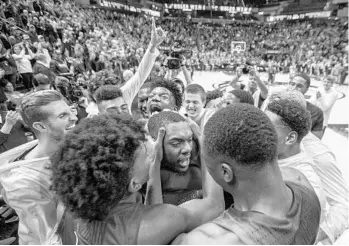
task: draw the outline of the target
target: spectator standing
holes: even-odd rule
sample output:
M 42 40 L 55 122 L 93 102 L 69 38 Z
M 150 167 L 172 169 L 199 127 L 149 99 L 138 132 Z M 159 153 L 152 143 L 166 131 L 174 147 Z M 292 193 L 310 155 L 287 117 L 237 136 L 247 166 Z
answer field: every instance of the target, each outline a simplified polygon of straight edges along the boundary
M 32 83 L 33 73 L 33 69 L 30 60 L 34 58 L 30 55 L 27 55 L 25 49 L 29 49 L 29 47 L 27 43 L 25 48 L 22 42 L 21 44 L 16 44 L 13 49 L 14 50 L 14 54 L 12 55 L 16 62 L 17 68 L 22 78 L 23 84 L 25 88 L 29 90 L 33 87 Z
M 310 102 L 320 108 L 323 112 L 324 119 L 323 124 L 323 130 L 325 131 L 326 127 L 327 127 L 331 112 L 334 105 L 338 98 L 338 92 L 333 87 L 333 83 L 335 82 L 335 78 L 331 76 L 326 76 L 323 81 L 323 85 L 310 100 Z

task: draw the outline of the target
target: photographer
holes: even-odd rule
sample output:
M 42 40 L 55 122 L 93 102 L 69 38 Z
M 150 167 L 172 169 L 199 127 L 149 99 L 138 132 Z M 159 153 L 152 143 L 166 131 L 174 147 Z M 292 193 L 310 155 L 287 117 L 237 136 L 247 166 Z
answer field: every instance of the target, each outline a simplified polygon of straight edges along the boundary
M 171 51 L 169 55 L 165 60 L 163 64 L 164 67 L 168 69 L 168 70 L 165 76 L 165 79 L 171 79 L 169 80 L 175 79 L 173 80 L 178 79 L 182 81 L 185 81 L 187 83 L 183 86 L 185 87 L 193 83 L 190 72 L 188 70 L 186 66 L 186 59 L 183 53 L 183 51 Z

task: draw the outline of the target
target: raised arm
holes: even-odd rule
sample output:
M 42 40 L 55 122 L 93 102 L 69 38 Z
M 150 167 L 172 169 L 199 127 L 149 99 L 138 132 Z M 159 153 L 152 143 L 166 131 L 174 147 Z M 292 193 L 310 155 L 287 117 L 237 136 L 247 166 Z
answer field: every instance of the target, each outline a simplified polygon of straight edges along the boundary
M 254 79 L 255 77 L 255 80 L 259 89 L 260 89 L 261 93 L 262 94 L 260 94 L 263 99 L 266 99 L 268 95 L 268 88 L 263 81 L 262 81 L 254 68 L 250 68 L 250 74 Z
M 137 71 L 129 81 L 127 81 L 125 85 L 121 87 L 122 93 L 123 91 L 123 96 L 125 101 L 128 105 L 130 107 L 134 98 L 137 94 L 143 84 L 150 74 L 156 59 L 160 52 L 155 48 L 160 44 L 161 44 L 167 34 L 160 28 L 156 28 L 155 24 L 155 20 L 153 18 L 152 23 L 152 31 L 150 44 L 145 54 L 140 63 Z

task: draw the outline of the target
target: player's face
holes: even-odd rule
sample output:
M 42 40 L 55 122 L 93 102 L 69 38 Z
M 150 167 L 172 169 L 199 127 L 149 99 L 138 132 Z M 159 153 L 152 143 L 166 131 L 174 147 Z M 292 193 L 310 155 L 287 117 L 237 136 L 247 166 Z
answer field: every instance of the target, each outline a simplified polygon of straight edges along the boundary
M 308 88 L 305 79 L 299 76 L 295 76 L 289 84 L 288 88 L 287 90 L 291 91 L 296 90 L 300 92 L 304 95 L 307 92 Z
M 160 112 L 164 110 L 164 109 L 175 110 L 176 108 L 175 104 L 175 100 L 172 94 L 168 89 L 161 87 L 156 87 L 150 92 L 148 100 L 148 110 L 149 116 L 155 113 L 156 112 Z
M 193 148 L 193 133 L 188 123 L 186 122 L 178 122 L 174 123 L 171 123 L 166 126 L 166 134 L 164 138 L 164 156 L 162 164 L 174 172 L 181 173 L 186 172 L 189 168 L 190 161 Z
M 204 107 L 205 103 L 206 102 L 202 101 L 201 95 L 198 93 L 194 94 L 190 93 L 185 93 L 185 97 L 184 104 L 185 109 L 189 117 L 193 119 L 197 118 L 201 113 Z

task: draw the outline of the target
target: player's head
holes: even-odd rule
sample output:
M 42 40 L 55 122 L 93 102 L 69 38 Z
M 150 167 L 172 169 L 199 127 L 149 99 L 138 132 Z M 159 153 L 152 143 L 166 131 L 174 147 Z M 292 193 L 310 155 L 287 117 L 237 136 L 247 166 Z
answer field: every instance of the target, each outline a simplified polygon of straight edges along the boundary
M 157 133 L 161 127 L 165 127 L 166 131 L 163 144 L 164 148 L 164 156 L 162 162 L 162 167 L 174 172 L 179 173 L 184 173 L 188 170 L 190 162 L 197 157 L 197 146 L 193 139 L 193 133 L 188 123 L 182 116 L 175 112 L 168 111 L 164 111 L 150 117 L 148 124 L 148 130 L 150 134 L 153 138 L 155 140 L 157 136 Z
M 67 131 L 71 130 L 75 125 L 77 118 L 72 112 L 65 99 L 60 93 L 54 90 L 44 90 L 40 91 L 34 92 L 23 97 L 19 106 L 19 110 L 24 123 L 31 128 L 39 139 L 45 137 L 55 141 L 59 141 L 63 138 Z
M 108 113 L 127 114 L 131 115 L 130 114 L 128 106 L 123 97 L 123 94 L 119 87 L 118 87 L 114 85 L 104 85 L 100 87 L 99 87 L 94 94 L 98 108 L 99 112 L 101 113 L 110 112 Z
M 326 76 L 323 80 L 323 86 L 325 90 L 326 91 L 330 90 L 330 89 L 333 85 L 335 82 L 336 81 L 334 77 L 329 75 L 330 76 Z
M 177 111 L 179 110 L 182 104 L 182 95 L 179 90 L 177 85 L 173 81 L 165 80 L 161 79 L 153 82 L 150 88 L 150 94 L 148 100 L 148 111 L 150 116 L 155 112 L 160 112 L 166 109 Z
M 267 108 L 266 113 L 272 122 L 276 130 L 278 137 L 278 155 L 280 160 L 289 156 L 289 152 L 296 146 L 299 146 L 302 139 L 309 133 L 311 125 L 311 119 L 310 114 L 304 106 L 294 101 L 283 99 L 274 100 L 268 104 Z
M 224 189 L 229 191 L 232 187 L 238 188 L 240 183 L 249 182 L 254 182 L 250 178 L 269 167 L 275 168 L 277 165 L 277 135 L 274 126 L 266 115 L 260 110 L 252 105 L 237 103 L 229 106 L 218 111 L 209 119 L 204 128 L 204 137 L 203 156 L 206 162 L 209 171 L 211 175 Z
M 52 187 L 63 203 L 76 217 L 89 220 L 103 220 L 119 202 L 129 194 L 139 191 L 149 178 L 148 174 L 151 160 L 154 152 L 152 141 L 147 140 L 141 126 L 136 123 L 130 116 L 114 114 L 101 114 L 92 118 L 85 119 L 72 131 L 67 135 L 59 150 L 51 159 L 52 167 Z
M 300 92 L 304 95 L 308 90 L 310 86 L 311 82 L 310 78 L 307 74 L 303 73 L 299 73 L 301 74 L 296 74 L 292 79 L 288 86 L 287 90 L 292 91 L 292 90 L 296 90 Z
M 206 103 L 206 94 L 204 89 L 200 85 L 196 84 L 191 84 L 185 89 L 184 98 L 184 105 L 187 115 L 193 119 L 197 118 L 201 113 Z
M 227 105 L 229 105 L 235 103 L 245 103 L 249 104 L 254 105 L 254 101 L 252 96 L 250 92 L 243 90 L 233 90 L 230 92 L 225 94 L 223 98 L 225 99 Z
M 210 91 L 209 90 L 206 94 L 206 101 L 205 108 L 211 108 L 214 101 L 216 99 L 223 97 L 223 92 L 221 90 L 217 89 L 216 90 Z

